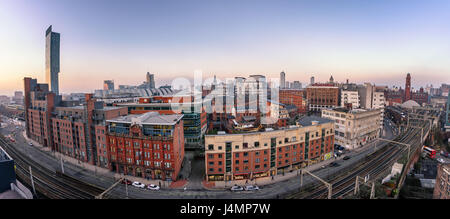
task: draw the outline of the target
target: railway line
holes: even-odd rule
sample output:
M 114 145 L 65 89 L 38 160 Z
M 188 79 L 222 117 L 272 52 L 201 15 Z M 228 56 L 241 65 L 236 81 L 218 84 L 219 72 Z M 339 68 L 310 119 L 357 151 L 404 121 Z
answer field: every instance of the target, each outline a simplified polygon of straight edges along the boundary
M 38 192 L 46 198 L 57 199 L 93 199 L 97 195 L 104 191 L 104 189 L 94 185 L 88 184 L 65 174 L 45 168 L 41 165 L 32 159 L 29 159 L 27 155 L 15 148 L 13 144 L 10 144 L 4 136 L 0 135 L 0 144 L 15 161 L 16 172 L 17 177 L 22 180 L 31 187 L 30 170 L 29 171 L 30 166 L 33 177 L 34 185 L 37 193 Z
M 364 160 L 359 163 L 361 165 L 355 168 L 347 170 L 350 173 L 345 176 L 335 176 L 330 179 L 333 190 L 332 198 L 337 198 L 342 197 L 354 190 L 356 176 L 365 176 L 369 174 L 372 179 L 376 178 L 390 167 L 395 162 L 399 159 L 406 150 L 405 147 L 401 147 L 397 146 L 393 143 L 389 143 L 378 150 L 367 156 Z M 328 190 L 324 185 L 316 184 L 306 190 L 300 191 L 296 193 L 288 195 L 286 198 L 304 198 L 309 199 L 326 198 Z M 407 143 L 413 145 L 412 151 L 417 150 L 417 145 L 421 146 L 419 138 L 418 140 L 416 136 L 420 136 L 420 129 L 415 128 L 409 130 L 403 135 L 394 139 L 397 141 Z M 427 125 L 423 127 L 427 130 Z

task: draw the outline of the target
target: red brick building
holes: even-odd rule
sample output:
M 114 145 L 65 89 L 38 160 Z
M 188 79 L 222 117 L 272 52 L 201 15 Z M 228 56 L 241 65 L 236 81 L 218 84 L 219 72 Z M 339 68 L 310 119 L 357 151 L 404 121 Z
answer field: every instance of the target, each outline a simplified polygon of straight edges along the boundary
M 26 133 L 27 137 L 32 139 L 38 142 L 45 147 L 51 147 L 54 151 L 55 149 L 53 146 L 53 141 L 51 133 L 51 120 L 52 112 L 58 100 L 54 93 L 50 92 L 49 89 L 48 84 L 38 84 L 36 79 L 24 78 L 24 89 L 25 93 L 24 100 L 25 117 L 26 125 Z
M 105 125 L 105 120 L 114 118 L 120 116 L 127 115 L 128 111 L 126 107 L 104 107 L 102 102 L 97 102 L 92 96 L 92 94 L 86 94 L 86 101 L 85 105 L 65 107 L 56 107 L 53 114 L 52 123 L 53 140 L 56 150 L 66 155 L 77 159 L 81 161 L 100 166 L 107 167 L 107 161 L 108 162 L 106 150 Z
M 305 92 L 304 90 L 286 89 L 280 89 L 279 92 L 279 102 L 284 104 L 287 105 L 294 105 L 298 108 L 298 113 L 302 114 L 307 113 L 308 110 L 307 105 Z
M 306 94 L 308 103 L 309 110 L 312 111 L 320 111 L 320 110 L 325 108 L 326 109 L 335 107 L 339 106 L 339 88 L 335 86 L 333 85 L 335 84 L 318 84 L 316 83 L 306 88 L 307 92 Z
M 184 158 L 184 140 L 182 115 L 178 114 L 166 115 L 161 115 L 155 112 L 150 112 L 140 115 L 130 115 L 116 118 L 111 120 L 107 120 L 107 148 L 109 153 L 110 169 L 119 173 L 150 179 L 159 179 L 176 181 Z
M 205 135 L 205 170 L 208 181 L 216 181 L 248 179 L 271 176 L 288 172 L 310 164 L 331 158 L 334 150 L 334 122 L 330 120 L 317 117 L 306 117 L 298 120 L 298 126 L 280 130 L 268 130 L 264 132 L 257 132 L 234 134 Z

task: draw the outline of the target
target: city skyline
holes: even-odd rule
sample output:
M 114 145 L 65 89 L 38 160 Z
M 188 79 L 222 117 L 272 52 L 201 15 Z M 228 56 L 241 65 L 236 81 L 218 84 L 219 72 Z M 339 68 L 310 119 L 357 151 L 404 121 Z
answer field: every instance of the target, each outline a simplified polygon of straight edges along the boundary
M 346 7 L 335 7 L 340 5 L 330 1 L 308 2 L 304 1 L 260 2 L 212 2 L 200 1 L 180 2 L 135 1 L 131 4 L 119 1 L 96 2 L 78 1 L 38 2 L 28 1 L 2 1 L 0 9 L 0 22 L 10 34 L 0 36 L 4 43 L 0 52 L 0 68 L 3 78 L 0 82 L 0 95 L 11 95 L 17 90 L 22 90 L 24 77 L 30 76 L 44 82 L 45 74 L 45 43 L 42 32 L 51 24 L 61 34 L 61 52 L 60 93 L 89 92 L 102 88 L 103 80 L 112 79 L 117 85 L 124 84 L 138 85 L 144 81 L 146 72 L 154 74 L 157 87 L 169 83 L 177 77 L 193 78 L 193 71 L 202 69 L 204 79 L 217 75 L 221 79 L 238 76 L 248 77 L 253 74 L 261 74 L 277 79 L 281 71 L 286 71 L 286 81 L 292 82 L 297 80 L 306 85 L 312 75 L 317 82 L 326 82 L 332 74 L 337 82 L 349 81 L 356 83 L 371 82 L 377 85 L 398 86 L 404 87 L 405 75 L 409 72 L 412 76 L 411 87 L 417 89 L 431 83 L 435 87 L 449 82 L 450 68 L 450 48 L 447 42 L 450 35 L 449 2 L 436 1 L 422 2 L 418 1 L 398 2 L 373 2 L 347 1 Z

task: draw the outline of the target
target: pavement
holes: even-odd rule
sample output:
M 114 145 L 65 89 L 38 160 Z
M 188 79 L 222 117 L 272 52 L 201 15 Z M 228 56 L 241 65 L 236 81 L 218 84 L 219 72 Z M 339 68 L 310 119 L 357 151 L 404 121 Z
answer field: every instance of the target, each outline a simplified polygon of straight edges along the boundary
M 259 199 L 266 199 L 279 198 L 281 194 L 298 191 L 300 188 L 300 181 L 296 171 L 277 176 L 273 179 L 268 177 L 254 180 L 254 183 L 260 187 L 260 191 L 244 191 L 234 192 L 221 188 L 217 188 L 217 183 L 208 183 L 204 182 L 204 167 L 202 159 L 197 159 L 189 153 L 186 153 L 187 163 L 183 164 L 182 174 L 189 176 L 188 180 L 182 180 L 177 182 L 172 185 L 166 181 L 160 190 L 154 191 L 141 189 L 129 186 L 126 189 L 124 184 L 119 184 L 110 191 L 105 197 L 127 197 L 127 190 L 129 198 L 142 199 L 194 199 L 198 198 L 203 199 L 240 199 L 244 198 Z M 349 160 L 341 160 L 344 156 L 309 166 L 307 169 L 316 175 L 326 180 L 329 176 L 346 168 L 352 166 L 367 155 L 375 150 L 372 143 L 345 154 L 353 157 Z M 30 146 L 22 134 L 24 128 L 16 130 L 14 126 L 9 125 L 6 129 L 0 129 L 0 131 L 5 135 L 12 133 L 16 133 L 17 148 L 47 168 L 54 171 L 61 169 L 60 160 L 50 152 L 35 146 Z M 118 179 L 116 174 L 109 171 L 105 172 L 92 170 L 86 165 L 82 166 L 70 162 L 68 158 L 64 165 L 65 173 L 81 180 L 105 188 L 109 188 Z M 303 177 L 303 185 L 305 186 L 317 180 L 308 175 Z M 339 167 L 330 167 L 326 165 L 333 161 L 340 163 Z M 392 130 L 388 129 L 386 138 L 392 137 Z M 377 142 L 378 145 L 387 144 L 384 142 Z M 144 182 L 143 178 L 139 178 L 139 182 Z M 320 168 L 325 165 L 327 168 Z M 134 179 L 130 176 L 130 180 Z

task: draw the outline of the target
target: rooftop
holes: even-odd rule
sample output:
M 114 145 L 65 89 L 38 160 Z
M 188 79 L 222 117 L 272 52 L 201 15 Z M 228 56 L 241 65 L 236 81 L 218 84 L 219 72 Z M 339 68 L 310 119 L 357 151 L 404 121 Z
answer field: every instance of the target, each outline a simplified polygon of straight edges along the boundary
M 137 124 L 156 125 L 174 125 L 179 121 L 182 119 L 183 115 L 181 114 L 161 115 L 157 112 L 147 112 L 149 113 L 141 114 L 135 114 L 119 117 L 109 120 L 106 121 L 108 122 L 125 123 Z
M 312 124 L 312 122 L 317 121 L 319 125 L 320 124 L 323 124 L 333 122 L 335 121 L 328 119 L 316 116 L 305 116 L 307 117 L 300 118 L 298 121 L 298 123 L 302 126 L 311 126 Z

